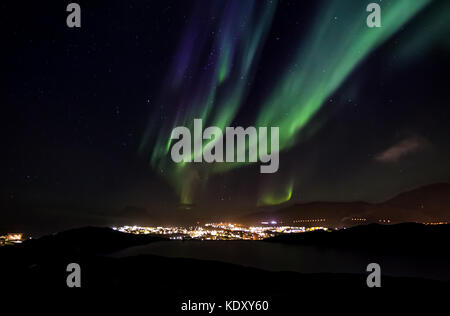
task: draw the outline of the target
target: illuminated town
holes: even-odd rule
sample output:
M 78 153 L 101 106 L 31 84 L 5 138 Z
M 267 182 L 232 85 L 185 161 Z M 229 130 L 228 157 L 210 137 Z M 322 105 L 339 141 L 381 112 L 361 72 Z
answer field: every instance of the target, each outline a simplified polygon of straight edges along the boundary
M 322 218 L 315 218 L 311 219 L 300 219 L 292 220 L 293 226 L 287 225 L 282 222 L 272 221 L 264 221 L 256 226 L 247 226 L 242 224 L 225 222 L 215 223 L 207 223 L 202 226 L 198 222 L 197 225 L 187 227 L 179 226 L 126 226 L 112 227 L 113 230 L 125 233 L 161 236 L 173 240 L 261 240 L 279 235 L 308 232 L 319 230 L 326 231 L 342 229 L 346 229 L 347 227 L 338 227 L 312 226 L 325 223 L 329 220 Z M 0 246 L 13 245 L 22 243 L 26 239 L 22 233 L 9 233 L 4 235 L 0 235 Z M 366 223 L 368 219 L 359 217 L 353 217 L 350 222 L 357 224 Z M 421 222 L 424 225 L 443 225 L 448 224 L 448 221 L 439 221 Z M 386 225 L 392 224 L 392 219 L 378 219 L 373 222 Z M 305 226 L 297 226 L 295 225 L 302 222 Z M 356 226 L 354 224 L 348 227 Z
M 124 233 L 143 234 L 152 234 L 165 236 L 171 239 L 185 240 L 189 239 L 208 240 L 260 240 L 282 234 L 300 233 L 309 231 L 320 230 L 327 230 L 328 228 L 320 226 L 314 227 L 284 226 L 279 226 L 275 220 L 271 222 L 261 222 L 261 226 L 248 226 L 232 223 L 208 223 L 202 226 L 180 227 L 164 227 L 160 226 L 156 227 L 127 226 L 117 227 L 113 227 L 113 229 Z
M 22 243 L 23 239 L 23 234 L 19 233 L 12 233 L 2 236 L 0 236 L 0 246 L 7 245 L 11 245 L 15 244 Z

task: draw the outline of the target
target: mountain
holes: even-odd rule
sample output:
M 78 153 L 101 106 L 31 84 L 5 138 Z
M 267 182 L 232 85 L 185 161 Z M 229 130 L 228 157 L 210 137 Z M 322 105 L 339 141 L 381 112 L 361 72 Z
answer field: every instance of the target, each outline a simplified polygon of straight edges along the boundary
M 296 204 L 274 211 L 263 211 L 250 214 L 240 218 L 239 221 L 255 224 L 264 221 L 276 220 L 290 225 L 295 224 L 301 226 L 313 226 L 346 227 L 359 224 L 378 223 L 384 223 L 388 224 L 406 222 L 420 222 L 424 223 L 437 222 L 450 222 L 450 183 L 439 183 L 422 187 L 417 189 L 402 193 L 386 201 L 379 203 L 355 202 L 313 202 L 300 204 Z
M 119 290 L 120 295 L 139 292 L 151 298 L 162 297 L 172 301 L 164 307 L 168 310 L 179 306 L 179 302 L 193 296 L 200 300 L 216 295 L 218 300 L 231 299 L 242 299 L 251 297 L 276 299 L 276 297 L 285 297 L 288 303 L 288 295 L 302 296 L 312 291 L 323 295 L 324 291 L 329 291 L 333 295 L 340 293 L 349 294 L 344 289 L 357 291 L 367 288 L 365 270 L 358 273 L 302 273 L 287 271 L 268 271 L 224 262 L 182 258 L 169 258 L 153 255 L 142 255 L 117 258 L 105 254 L 115 250 L 160 240 L 150 236 L 126 234 L 103 228 L 88 227 L 51 235 L 19 245 L 0 248 L 0 271 L 7 271 L 0 276 L 2 287 L 12 290 L 25 290 L 29 293 L 37 293 L 43 290 L 53 290 L 66 289 L 67 267 L 68 263 L 75 262 L 79 264 L 82 270 L 81 279 L 82 288 L 100 291 L 95 293 L 94 297 L 102 291 Z M 383 287 L 402 290 L 407 289 L 435 289 L 448 290 L 449 283 L 442 281 L 422 279 L 414 277 L 401 277 L 385 275 L 383 279 Z M 362 226 L 343 234 L 341 239 L 353 240 L 355 235 L 376 238 L 380 229 L 385 231 L 387 226 Z M 441 228 L 421 225 L 411 226 L 395 226 L 389 226 L 391 235 L 402 235 L 405 230 L 413 229 L 419 238 L 424 236 L 420 229 L 434 231 Z M 323 238 L 314 232 L 296 235 L 296 237 L 308 236 L 314 242 Z M 153 309 L 158 300 L 153 300 L 151 308 Z M 293 303 L 292 308 L 298 311 L 298 305 Z M 442 232 L 437 233 L 442 236 Z
M 105 254 L 125 248 L 146 244 L 152 242 L 166 240 L 166 238 L 152 235 L 140 235 L 124 233 L 105 227 L 82 227 L 44 236 L 40 238 L 27 240 L 22 244 L 16 245 L 13 247 L 5 247 L 0 254 L 11 253 L 11 254 L 18 253 L 31 257 L 40 258 L 53 255 L 53 253 L 57 253 L 59 257 L 78 257 L 83 255 L 98 254 Z
M 425 258 L 429 258 L 432 256 L 439 256 L 439 261 L 443 260 L 444 257 L 447 262 L 450 257 L 447 252 L 442 250 L 447 248 L 447 242 L 450 238 L 450 225 L 426 225 L 414 223 L 401 223 L 403 224 L 386 225 L 374 224 L 362 225 L 345 229 L 329 231 L 318 230 L 316 231 L 298 234 L 285 234 L 263 240 L 266 242 L 276 242 L 301 245 L 311 245 L 337 249 L 346 248 L 357 251 L 362 249 L 376 253 L 390 253 L 403 254 L 408 253 Z

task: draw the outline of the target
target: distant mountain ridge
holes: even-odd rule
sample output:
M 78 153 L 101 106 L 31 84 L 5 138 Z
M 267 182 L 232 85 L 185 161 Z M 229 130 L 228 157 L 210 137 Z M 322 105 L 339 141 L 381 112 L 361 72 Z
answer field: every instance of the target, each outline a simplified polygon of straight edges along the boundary
M 438 183 L 418 188 L 410 191 L 401 193 L 386 201 L 379 203 L 357 202 L 312 202 L 292 205 L 275 211 L 263 211 L 254 213 L 241 217 L 239 220 L 246 223 L 257 223 L 263 221 L 267 221 L 274 220 L 283 222 L 287 224 L 297 224 L 300 226 L 325 226 L 340 227 L 368 223 L 384 223 L 389 224 L 393 223 L 410 222 L 432 223 L 435 222 L 450 222 L 450 183 Z M 318 221 L 321 219 L 325 221 Z

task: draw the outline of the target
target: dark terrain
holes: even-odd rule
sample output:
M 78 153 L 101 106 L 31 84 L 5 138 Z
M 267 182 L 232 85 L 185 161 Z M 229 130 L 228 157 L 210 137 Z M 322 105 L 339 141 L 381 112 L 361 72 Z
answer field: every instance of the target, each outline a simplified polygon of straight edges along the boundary
M 277 296 L 290 295 L 308 290 L 338 289 L 345 288 L 353 290 L 366 288 L 365 275 L 349 274 L 303 274 L 292 272 L 272 272 L 219 262 L 178 258 L 168 258 L 151 255 L 117 258 L 112 258 L 104 255 L 128 247 L 164 240 L 163 238 L 144 235 L 125 234 L 105 228 L 90 228 L 73 230 L 28 241 L 20 245 L 4 247 L 0 249 L 0 266 L 2 286 L 23 290 L 33 288 L 66 289 L 67 264 L 73 262 L 79 263 L 82 268 L 82 287 L 88 289 L 139 289 L 155 295 L 209 295 L 214 288 L 214 295 L 258 295 Z M 394 252 L 397 246 L 402 251 L 414 251 L 419 256 L 439 253 L 446 257 L 446 250 L 440 249 L 448 238 L 450 229 L 449 224 L 435 227 L 411 224 L 388 226 L 372 225 L 334 232 L 316 232 L 276 237 L 263 242 L 275 242 L 309 244 L 313 243 L 324 247 L 351 247 L 355 249 L 369 246 L 369 251 L 380 249 Z M 383 277 L 383 287 L 400 289 L 449 288 L 449 284 L 443 282 L 410 278 Z
M 287 206 L 277 210 L 265 209 L 259 212 L 249 214 L 239 218 L 238 222 L 250 223 L 254 224 L 263 221 L 268 221 L 275 220 L 291 225 L 294 220 L 305 219 L 325 219 L 325 222 L 315 223 L 309 224 L 313 226 L 338 227 L 348 227 L 357 225 L 362 223 L 352 221 L 352 218 L 363 218 L 367 220 L 363 223 L 377 223 L 381 220 L 389 219 L 391 223 L 418 222 L 450 222 L 449 210 L 450 200 L 450 183 L 436 183 L 411 190 L 397 195 L 385 201 L 376 203 L 370 203 L 361 201 L 347 202 L 314 202 L 295 204 Z M 298 226 L 308 225 L 304 223 L 299 223 Z

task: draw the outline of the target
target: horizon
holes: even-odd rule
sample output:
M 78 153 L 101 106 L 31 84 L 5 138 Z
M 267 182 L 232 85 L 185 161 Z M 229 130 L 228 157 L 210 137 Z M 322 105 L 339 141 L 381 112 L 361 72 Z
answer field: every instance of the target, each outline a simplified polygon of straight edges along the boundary
M 105 216 L 105 212 L 94 213 L 94 216 L 100 217 L 93 226 L 105 227 L 109 227 L 125 225 L 152 226 L 152 225 L 179 226 L 187 227 L 196 223 L 221 222 L 231 222 L 255 225 L 260 222 L 266 220 L 278 220 L 278 216 L 289 224 L 293 223 L 292 215 L 287 218 L 282 216 L 282 212 L 299 206 L 336 205 L 348 205 L 361 203 L 371 206 L 381 206 L 388 203 L 392 200 L 405 195 L 413 199 L 420 199 L 424 197 L 414 195 L 417 191 L 421 191 L 439 188 L 448 187 L 450 193 L 450 183 L 441 182 L 418 187 L 414 189 L 401 192 L 386 200 L 379 202 L 355 201 L 324 201 L 288 202 L 273 206 L 258 206 L 253 209 L 249 210 L 245 213 L 241 213 L 234 216 L 222 216 L 218 215 L 210 216 L 202 216 L 195 212 L 195 205 L 191 205 L 187 211 L 184 206 L 174 206 L 174 216 L 183 215 L 183 218 L 178 218 L 175 220 L 166 219 L 166 217 L 155 217 L 151 210 L 143 207 L 131 206 L 127 206 L 121 209 L 117 209 L 113 212 L 109 211 L 109 216 Z M 20 232 L 36 237 L 79 227 L 91 226 L 89 221 L 80 222 L 77 225 L 75 220 L 75 224 L 71 224 L 66 227 L 59 225 L 42 230 L 38 229 L 35 224 L 30 224 L 26 227 L 20 223 L 9 227 L 1 224 L 0 228 L 3 233 Z M 416 222 L 420 223 L 431 222 L 446 222 L 450 220 L 448 213 L 445 208 L 446 202 L 442 201 L 444 207 L 441 213 L 437 213 L 436 210 L 428 217 L 416 214 L 414 219 L 403 217 L 403 222 Z M 76 207 L 70 212 L 63 212 L 63 216 L 74 215 L 77 211 Z M 327 215 L 333 217 L 333 209 L 330 208 Z M 55 210 L 64 210 L 66 207 L 55 207 Z M 364 213 L 363 209 L 359 214 L 353 212 L 354 216 L 358 216 Z M 303 217 L 301 211 L 296 217 Z M 395 222 L 399 224 L 402 220 L 397 219 Z M 408 207 L 412 213 L 415 208 Z M 340 226 L 334 223 L 335 227 Z M 91 208 L 91 212 L 96 210 Z M 131 212 L 133 215 L 127 214 Z

